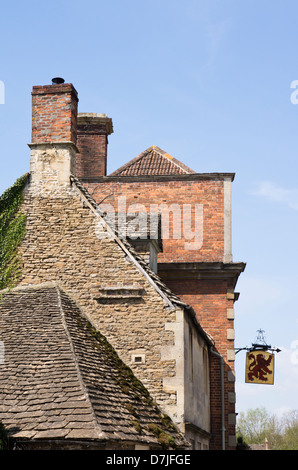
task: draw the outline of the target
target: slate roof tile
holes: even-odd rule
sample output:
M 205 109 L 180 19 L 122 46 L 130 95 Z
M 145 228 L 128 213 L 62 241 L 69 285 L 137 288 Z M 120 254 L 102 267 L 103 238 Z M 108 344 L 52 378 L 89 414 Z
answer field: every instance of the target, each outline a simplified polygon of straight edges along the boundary
M 162 420 L 162 414 L 143 385 L 136 379 L 132 372 L 119 358 L 115 351 L 103 336 L 93 328 L 73 301 L 57 285 L 42 285 L 40 286 L 19 287 L 7 292 L 3 292 L 0 304 L 0 337 L 5 345 L 5 360 L 0 366 L 1 381 L 0 386 L 0 419 L 14 437 L 20 439 L 46 440 L 51 439 L 95 439 L 99 441 L 108 439 L 151 443 L 158 445 L 157 439 L 148 427 L 152 421 L 175 438 L 178 446 L 184 447 L 186 444 L 178 429 L 166 429 Z M 135 416 L 143 432 L 139 434 L 134 424 Z

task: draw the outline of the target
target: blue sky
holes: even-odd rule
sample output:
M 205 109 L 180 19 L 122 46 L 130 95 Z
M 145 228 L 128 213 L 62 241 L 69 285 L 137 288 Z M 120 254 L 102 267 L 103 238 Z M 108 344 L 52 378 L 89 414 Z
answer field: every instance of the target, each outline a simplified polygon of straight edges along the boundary
M 0 130 L 1 152 L 0 194 L 29 168 L 29 143 L 31 139 L 31 90 L 33 85 L 50 84 L 53 77 L 62 76 L 66 82 L 72 82 L 79 93 L 79 111 L 104 113 L 113 118 L 114 134 L 109 138 L 108 171 L 112 171 L 152 145 L 157 145 L 198 172 L 236 172 L 232 189 L 233 239 L 233 261 L 243 261 L 248 264 L 237 285 L 240 297 L 235 306 L 236 347 L 251 346 L 259 328 L 263 328 L 268 343 L 283 350 L 276 357 L 275 386 L 258 386 L 244 383 L 245 352 L 236 355 L 237 387 L 237 412 L 261 406 L 276 414 L 297 407 L 298 375 L 297 249 L 298 215 L 298 105 L 291 103 L 291 83 L 298 79 L 297 2 L 293 0 L 256 1 L 232 0 L 162 0 L 56 1 L 47 1 L 7 2 L 1 6 L 0 27 L 1 60 L 0 67 L 0 80 L 5 86 L 5 103 L 0 105 Z

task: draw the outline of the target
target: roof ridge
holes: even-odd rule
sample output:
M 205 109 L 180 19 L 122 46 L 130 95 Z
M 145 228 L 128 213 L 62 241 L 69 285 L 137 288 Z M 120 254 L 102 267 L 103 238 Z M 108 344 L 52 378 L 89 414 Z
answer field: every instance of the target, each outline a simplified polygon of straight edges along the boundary
M 191 173 L 195 173 L 195 172 L 175 157 L 174 157 L 160 148 L 156 146 L 153 146 L 153 150 L 157 151 L 160 155 L 169 160 L 177 166 L 184 171 Z
M 141 159 L 149 153 L 155 146 L 151 146 L 145 150 L 135 157 L 133 158 L 113 172 L 108 175 L 110 176 L 116 176 L 124 170 L 132 165 Z
M 68 339 L 71 350 L 73 356 L 73 360 L 77 371 L 78 376 L 78 380 L 84 394 L 85 398 L 88 403 L 90 407 L 94 423 L 94 430 L 98 433 L 97 437 L 101 439 L 105 437 L 105 434 L 100 427 L 94 410 L 94 407 L 90 399 L 90 396 L 83 379 L 81 370 L 80 366 L 78 362 L 77 355 L 73 344 L 73 340 L 66 322 L 62 299 L 61 296 L 61 289 L 56 283 L 55 289 L 57 294 L 58 302 L 58 307 L 61 314 L 63 327 L 64 327 L 65 333 Z
M 60 305 L 58 306 L 63 314 L 63 320 L 68 339 L 73 351 L 75 363 L 80 375 L 80 380 L 88 398 L 95 423 L 95 429 L 100 431 L 100 426 L 98 422 L 99 417 L 96 414 L 96 399 L 94 403 L 91 396 L 92 392 L 85 383 L 84 375 L 82 372 L 84 369 L 84 362 L 80 363 L 80 359 L 78 360 L 79 351 L 76 352 L 73 342 L 73 339 L 68 327 L 64 310 L 62 297 L 65 297 L 64 302 L 74 303 L 74 306 L 84 323 L 84 327 L 89 341 L 92 335 L 92 340 L 96 342 L 105 356 L 105 361 L 111 361 L 117 368 L 117 372 L 115 376 L 115 369 L 110 370 L 111 375 L 110 379 L 121 389 L 128 401 L 125 407 L 125 411 L 133 420 L 135 411 L 129 403 L 132 398 L 131 394 L 138 398 L 141 408 L 146 407 L 150 407 L 150 413 L 156 413 L 155 417 L 161 418 L 163 414 L 162 410 L 152 398 L 148 390 L 143 383 L 138 379 L 133 371 L 119 356 L 117 352 L 102 333 L 98 329 L 94 327 L 90 319 L 85 316 L 80 308 L 75 301 L 71 299 L 70 295 L 57 284 L 56 288 L 59 298 Z M 186 446 L 186 441 L 174 423 L 170 428 L 182 446 Z M 156 437 L 149 427 L 143 437 L 138 436 L 139 440 L 146 442 L 146 440 L 155 441 Z M 102 439 L 109 438 L 111 432 L 106 433 L 101 430 L 98 437 Z M 117 430 L 112 432 L 116 437 L 118 434 Z M 97 362 L 97 367 L 101 368 L 100 363 Z M 121 431 L 122 437 L 124 431 Z M 129 390 L 125 391 L 128 386 Z
M 186 165 L 159 147 L 154 145 L 148 148 L 137 156 L 132 159 L 128 162 L 107 176 L 121 176 L 121 173 L 128 169 L 152 152 L 152 153 L 156 153 L 167 160 L 170 163 L 176 166 L 181 171 L 188 174 L 195 174 L 195 171 L 194 171 Z

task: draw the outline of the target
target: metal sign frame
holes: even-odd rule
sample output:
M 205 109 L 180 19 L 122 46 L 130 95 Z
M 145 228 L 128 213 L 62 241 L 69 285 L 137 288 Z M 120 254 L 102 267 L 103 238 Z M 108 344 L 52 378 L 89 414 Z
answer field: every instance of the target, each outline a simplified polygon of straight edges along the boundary
M 274 354 L 264 350 L 257 349 L 246 353 L 245 383 L 263 384 L 274 385 L 274 368 L 275 358 Z
M 264 338 L 264 330 L 259 329 L 255 344 L 253 342 L 251 347 L 237 348 L 235 350 L 237 355 L 238 351 L 246 350 L 245 383 L 274 385 L 275 361 L 275 357 L 274 352 L 280 352 L 281 350 L 277 348 L 273 348 L 267 344 Z

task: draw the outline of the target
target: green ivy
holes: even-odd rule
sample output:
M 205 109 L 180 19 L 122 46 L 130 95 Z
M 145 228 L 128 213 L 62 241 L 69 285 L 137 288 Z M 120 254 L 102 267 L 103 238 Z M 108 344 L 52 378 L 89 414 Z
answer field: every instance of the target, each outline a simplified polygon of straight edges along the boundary
M 22 264 L 18 252 L 18 248 L 25 235 L 26 225 L 26 215 L 19 211 L 24 195 L 24 189 L 29 175 L 25 174 L 16 181 L 13 186 L 6 190 L 0 198 L 0 289 L 10 288 L 15 286 L 21 273 Z

